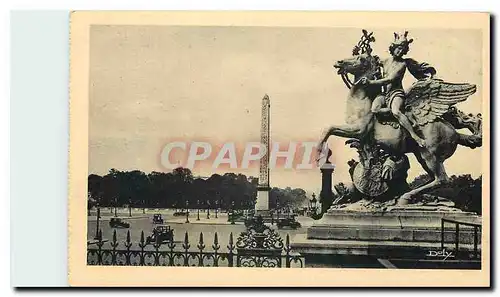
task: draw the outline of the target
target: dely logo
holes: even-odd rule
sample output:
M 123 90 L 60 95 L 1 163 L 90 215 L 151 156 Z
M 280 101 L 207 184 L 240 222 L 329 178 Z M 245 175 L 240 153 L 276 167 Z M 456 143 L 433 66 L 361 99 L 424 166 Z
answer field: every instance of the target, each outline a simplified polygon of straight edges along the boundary
M 426 256 L 436 258 L 440 258 L 440 257 L 444 258 L 442 260 L 444 261 L 449 258 L 454 258 L 453 252 L 449 251 L 446 251 L 446 249 L 444 249 L 439 251 L 431 250 L 427 252 Z

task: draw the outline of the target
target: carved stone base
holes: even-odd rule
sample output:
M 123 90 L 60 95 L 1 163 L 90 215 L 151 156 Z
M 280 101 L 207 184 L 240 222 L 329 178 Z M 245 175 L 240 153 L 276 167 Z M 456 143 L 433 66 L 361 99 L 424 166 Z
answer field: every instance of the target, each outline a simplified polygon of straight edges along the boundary
M 258 211 L 268 211 L 269 209 L 269 188 L 261 187 L 263 188 L 259 188 L 257 194 L 257 200 L 255 206 L 255 210 Z
M 462 222 L 480 224 L 482 218 L 472 213 L 444 211 L 428 211 L 420 210 L 409 210 L 381 212 L 350 211 L 346 210 L 330 210 L 318 221 L 313 226 L 307 230 L 307 239 L 354 240 L 379 240 L 421 242 L 440 242 L 441 238 L 441 218 Z M 460 226 L 460 242 L 467 243 L 474 243 L 473 233 L 474 231 L 472 227 L 464 226 Z M 445 224 L 445 241 L 450 242 L 454 240 L 455 232 L 455 224 Z
M 424 269 L 481 269 L 481 262 L 480 258 L 466 260 L 462 256 L 460 260 L 455 260 L 456 253 L 452 245 L 445 245 L 446 251 L 452 251 L 453 257 L 445 260 L 441 257 L 433 257 L 429 256 L 429 251 L 441 251 L 440 243 L 431 242 L 382 241 L 340 240 L 307 239 L 304 234 L 299 234 L 291 238 L 293 250 L 305 258 L 305 267 L 338 268 L 401 268 Z M 472 256 L 473 252 L 472 245 L 461 245 L 460 250 Z M 479 253 L 481 249 L 479 245 Z
M 441 251 L 441 218 L 467 223 L 481 224 L 481 217 L 471 213 L 456 211 L 405 210 L 381 211 L 359 211 L 336 209 L 330 209 L 322 218 L 314 223 L 312 227 L 308 228 L 306 235 L 300 234 L 292 238 L 292 249 L 305 257 L 306 267 L 310 267 L 329 259 L 333 264 L 324 267 L 334 267 L 339 264 L 343 267 L 370 267 L 383 264 L 386 258 L 390 260 L 389 264 L 401 261 L 415 265 L 422 262 L 437 263 L 451 265 L 449 268 L 456 268 L 456 264 L 466 263 L 461 260 L 453 264 L 449 261 L 444 262 L 440 259 L 429 257 L 430 252 Z M 472 260 L 468 268 L 478 269 L 480 265 L 480 259 L 470 257 L 481 253 L 481 232 L 479 228 L 476 234 L 473 226 L 460 225 L 459 232 L 459 251 L 461 256 Z M 444 230 L 444 248 L 448 251 L 452 251 L 455 258 L 457 252 L 455 244 L 456 233 L 455 224 L 446 223 Z M 473 246 L 477 242 L 477 251 Z M 407 264 L 398 263 L 402 267 Z
M 414 242 L 440 242 L 441 238 L 441 228 L 417 228 L 411 227 L 402 229 L 393 227 L 366 226 L 364 227 L 324 227 L 314 226 L 307 231 L 307 239 L 343 240 L 385 241 Z M 461 244 L 474 244 L 474 233 L 473 229 L 461 227 L 459 238 Z M 455 231 L 454 226 L 449 225 L 444 232 L 444 240 L 449 243 L 454 242 L 455 236 Z M 478 234 L 478 241 L 480 244 L 480 231 Z

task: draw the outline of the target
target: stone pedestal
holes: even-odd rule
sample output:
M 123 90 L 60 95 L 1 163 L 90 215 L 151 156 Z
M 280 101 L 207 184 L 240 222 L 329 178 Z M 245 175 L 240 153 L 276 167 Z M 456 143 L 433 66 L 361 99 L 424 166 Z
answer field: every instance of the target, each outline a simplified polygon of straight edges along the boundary
M 269 188 L 267 187 L 259 187 L 258 189 L 257 196 L 257 200 L 255 206 L 256 216 L 260 212 L 269 212 Z
M 322 186 L 320 194 L 321 212 L 321 213 L 325 213 L 332 204 L 333 200 L 332 183 L 332 175 L 334 171 L 333 167 L 329 161 L 327 161 L 325 165 L 328 165 L 321 168 L 322 180 Z M 330 153 L 331 155 L 331 150 Z
M 326 214 L 311 227 L 307 231 L 307 239 L 314 239 L 339 240 L 380 240 L 397 241 L 420 242 L 441 242 L 441 218 L 468 223 L 481 224 L 481 218 L 474 214 L 465 212 L 425 211 L 400 211 L 378 212 L 364 212 L 336 210 L 329 210 Z M 473 228 L 468 226 L 460 226 L 460 232 L 464 235 L 459 239 L 465 243 L 473 243 Z M 455 230 L 455 224 L 445 224 L 445 241 L 448 242 L 455 239 L 449 238 L 454 236 Z
M 471 224 L 481 224 L 481 217 L 471 213 L 456 211 L 399 210 L 385 212 L 369 211 L 353 211 L 337 209 L 330 209 L 322 218 L 314 223 L 312 227 L 308 228 L 306 234 L 299 235 L 291 239 L 293 250 L 304 256 L 306 260 L 306 267 L 309 260 L 310 265 L 315 259 L 338 258 L 357 256 L 374 259 L 380 263 L 384 261 L 413 261 L 412 265 L 418 262 L 440 260 L 427 257 L 431 253 L 441 250 L 441 239 L 443 235 L 446 250 L 464 254 L 468 257 L 481 251 L 481 230 L 472 226 L 460 225 L 458 238 L 459 252 L 456 251 L 456 224 L 444 223 L 444 230 L 442 234 L 442 219 L 446 219 Z M 474 259 L 471 267 L 477 267 L 480 263 L 478 259 Z M 474 242 L 477 242 L 477 251 L 474 250 Z M 451 265 L 453 259 L 449 259 L 447 263 Z M 460 265 L 466 262 L 456 261 Z

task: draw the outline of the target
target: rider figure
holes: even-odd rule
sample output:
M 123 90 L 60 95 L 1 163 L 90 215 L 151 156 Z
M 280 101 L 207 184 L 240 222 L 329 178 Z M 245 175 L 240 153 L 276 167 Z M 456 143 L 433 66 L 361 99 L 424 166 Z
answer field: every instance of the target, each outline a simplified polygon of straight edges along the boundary
M 385 87 L 385 92 L 375 98 L 372 104 L 372 112 L 375 114 L 381 114 L 391 112 L 401 125 L 405 128 L 420 147 L 424 147 L 425 143 L 424 139 L 417 135 L 411 123 L 403 111 L 405 107 L 405 94 L 402 83 L 408 65 L 408 61 L 402 57 L 408 52 L 410 43 L 412 43 L 413 39 L 407 40 L 407 31 L 402 35 L 394 33 L 395 39 L 390 46 L 389 50 L 391 57 L 383 61 L 382 65 L 384 73 L 384 77 L 380 79 L 370 80 L 364 77 L 360 80 L 360 84 L 366 84 Z M 409 71 L 415 76 L 414 71 Z

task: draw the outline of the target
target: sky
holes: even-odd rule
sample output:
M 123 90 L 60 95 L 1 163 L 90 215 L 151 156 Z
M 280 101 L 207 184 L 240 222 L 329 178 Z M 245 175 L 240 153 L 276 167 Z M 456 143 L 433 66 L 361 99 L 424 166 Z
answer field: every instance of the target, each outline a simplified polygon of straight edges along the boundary
M 261 100 L 266 93 L 270 98 L 270 136 L 272 141 L 285 144 L 291 141 L 317 143 L 324 129 L 333 124 L 345 124 L 346 99 L 349 92 L 332 66 L 335 61 L 349 57 L 361 34 L 361 28 L 221 27 L 164 26 L 118 26 L 92 25 L 90 36 L 89 173 L 106 174 L 112 167 L 119 170 L 170 171 L 161 164 L 161 154 L 165 145 L 174 141 L 206 141 L 215 147 L 229 141 L 241 144 L 260 140 Z M 407 30 L 413 40 L 408 57 L 427 62 L 436 68 L 438 77 L 450 82 L 466 82 L 476 84 L 478 91 L 457 107 L 467 113 L 482 113 L 482 38 L 479 30 L 390 28 L 372 30 L 375 36 L 374 53 L 383 58 L 389 57 L 388 46 L 393 39 L 393 32 Z M 270 186 L 300 188 L 318 193 L 321 187 L 321 174 L 318 169 L 306 170 L 276 168 L 270 171 Z M 455 153 L 445 164 L 448 175 L 470 173 L 476 177 L 481 175 L 481 148 L 474 150 L 460 146 Z M 333 183 L 350 181 L 347 161 L 357 157 L 355 150 L 344 146 L 345 139 L 330 137 L 329 146 L 333 152 L 331 160 L 336 167 L 333 176 Z M 246 170 L 223 168 L 216 170 L 203 163 L 193 169 L 194 176 L 209 176 L 214 173 L 238 172 L 258 177 L 258 166 L 252 166 Z M 411 154 L 409 180 L 425 172 Z M 404 84 L 407 89 L 415 79 L 407 73 Z

